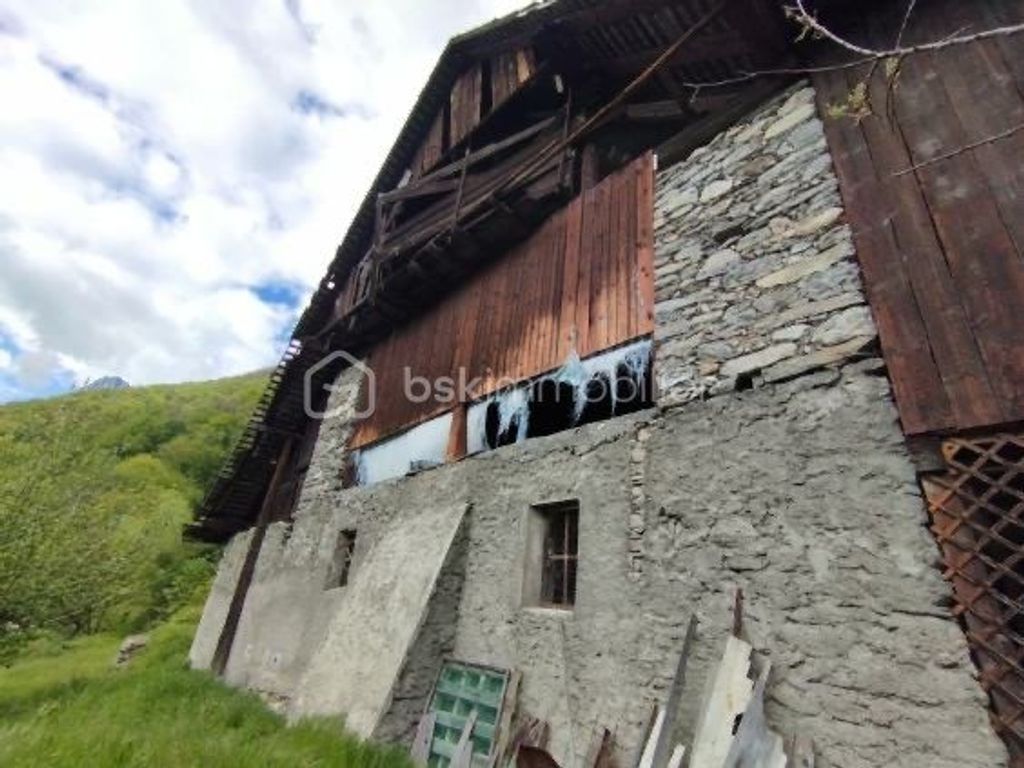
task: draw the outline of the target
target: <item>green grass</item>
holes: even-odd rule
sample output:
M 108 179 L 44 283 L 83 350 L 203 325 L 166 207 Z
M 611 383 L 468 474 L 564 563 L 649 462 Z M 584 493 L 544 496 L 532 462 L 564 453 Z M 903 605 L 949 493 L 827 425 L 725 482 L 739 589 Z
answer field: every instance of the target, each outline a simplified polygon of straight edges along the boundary
M 227 688 L 209 675 L 187 669 L 187 650 L 220 550 L 181 541 L 181 529 L 233 445 L 266 382 L 265 373 L 213 382 L 86 393 L 0 407 L 0 764 L 4 768 L 199 766 L 204 768 L 260 766 L 355 766 L 403 768 L 409 764 L 402 753 L 362 743 L 344 732 L 339 721 L 320 720 L 289 727 L 251 694 Z M 152 627 L 150 645 L 126 667 L 114 670 L 112 663 L 124 633 Z
M 207 674 L 187 669 L 185 660 L 198 612 L 194 609 L 179 614 L 153 631 L 149 646 L 123 669 L 110 667 L 120 641 L 117 637 L 100 635 L 68 641 L 59 648 L 30 648 L 14 666 L 0 670 L 0 764 L 6 768 L 112 767 L 199 766 L 206 768 L 243 768 L 248 766 L 406 768 L 409 764 L 403 752 L 362 742 L 345 733 L 339 720 L 316 720 L 288 727 L 253 695 L 228 688 Z

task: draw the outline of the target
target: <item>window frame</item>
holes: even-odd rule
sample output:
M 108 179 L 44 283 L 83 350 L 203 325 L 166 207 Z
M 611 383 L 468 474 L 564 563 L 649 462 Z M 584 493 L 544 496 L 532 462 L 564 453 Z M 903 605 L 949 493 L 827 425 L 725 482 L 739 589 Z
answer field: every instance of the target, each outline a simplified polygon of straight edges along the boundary
M 524 560 L 523 607 L 538 608 L 562 611 L 574 611 L 578 600 L 580 548 L 579 534 L 580 508 L 578 498 L 530 505 L 526 525 L 526 552 Z

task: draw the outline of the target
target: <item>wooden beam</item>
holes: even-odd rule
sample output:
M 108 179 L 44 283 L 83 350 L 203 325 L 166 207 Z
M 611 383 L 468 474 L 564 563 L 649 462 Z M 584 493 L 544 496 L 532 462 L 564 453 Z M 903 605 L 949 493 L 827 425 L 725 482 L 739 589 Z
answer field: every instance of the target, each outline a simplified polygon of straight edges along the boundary
M 273 507 L 272 503 L 285 469 L 290 462 L 293 446 L 293 440 L 289 439 L 285 443 L 278 458 L 277 464 L 266 490 L 257 519 L 257 523 L 248 547 L 245 559 L 240 570 L 237 584 L 218 641 L 211 664 L 211 669 L 215 675 L 222 675 L 226 668 L 247 594 L 250 587 Z
M 425 183 L 457 173 L 465 166 L 472 166 L 528 139 L 552 125 L 560 114 L 556 113 L 508 137 L 485 147 L 472 153 L 468 157 L 464 157 L 435 170 L 416 182 L 417 185 Z
M 681 65 L 710 61 L 729 59 L 749 54 L 751 50 L 750 44 L 735 33 L 702 36 L 679 49 L 666 63 L 666 69 Z M 588 67 L 607 73 L 622 75 L 629 75 L 641 70 L 655 60 L 659 54 L 659 49 L 653 48 L 631 52 L 629 55 L 616 56 L 603 59 L 599 58 L 590 59 L 585 63 Z
M 653 765 L 658 766 L 665 765 L 670 758 L 670 746 L 676 727 L 681 700 L 686 678 L 686 670 L 691 649 L 695 640 L 698 621 L 694 613 L 690 619 L 665 707 L 665 718 L 662 730 L 658 734 L 653 753 Z
M 690 116 L 690 112 L 682 107 L 677 99 L 669 99 L 659 101 L 628 104 L 625 108 L 625 116 L 631 120 L 661 120 L 686 118 Z
M 747 115 L 785 85 L 786 81 L 778 78 L 766 78 L 754 83 L 728 106 L 701 118 L 661 144 L 656 151 L 659 161 L 659 167 L 664 168 L 685 158 L 692 151 L 706 142 Z

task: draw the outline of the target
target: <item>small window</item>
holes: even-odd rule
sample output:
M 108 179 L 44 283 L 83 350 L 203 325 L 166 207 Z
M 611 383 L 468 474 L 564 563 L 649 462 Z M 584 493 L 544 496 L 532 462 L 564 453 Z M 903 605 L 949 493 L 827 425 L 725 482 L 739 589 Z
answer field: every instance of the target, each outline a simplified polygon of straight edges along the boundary
M 575 605 L 578 567 L 579 502 L 574 500 L 531 507 L 528 524 L 527 567 L 524 582 L 524 603 L 528 605 L 559 608 L 571 608 Z
M 342 587 L 347 585 L 355 548 L 356 538 L 356 531 L 352 529 L 345 529 L 338 532 L 334 554 L 327 580 L 326 588 Z

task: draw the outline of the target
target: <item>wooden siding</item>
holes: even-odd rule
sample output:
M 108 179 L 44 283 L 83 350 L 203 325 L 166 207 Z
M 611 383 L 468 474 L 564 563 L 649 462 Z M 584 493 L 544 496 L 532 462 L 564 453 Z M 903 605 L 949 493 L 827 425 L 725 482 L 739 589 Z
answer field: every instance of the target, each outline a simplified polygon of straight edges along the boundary
M 889 89 L 879 66 L 870 87 L 876 113 L 859 121 L 851 118 L 826 119 L 826 129 L 871 304 L 874 310 L 904 429 L 909 434 L 944 432 L 1024 420 L 1024 246 L 1024 132 L 943 158 L 946 154 L 998 134 L 1024 122 L 1024 47 L 1017 38 L 979 42 L 938 53 L 908 57 L 903 63 L 897 88 Z M 905 41 L 910 43 L 937 39 L 958 29 L 1024 21 L 1024 2 L 1017 0 L 979 4 L 939 0 L 919 6 Z M 823 114 L 866 77 L 866 69 L 844 69 L 815 76 Z M 877 47 L 889 46 L 900 19 L 876 15 L 845 31 L 855 39 Z
M 439 162 L 447 148 L 444 141 L 445 113 L 442 109 L 436 116 L 426 137 L 415 154 L 410 170 L 413 179 L 423 176 Z
M 409 170 L 413 179 L 423 176 L 435 167 L 449 149 L 467 137 L 485 118 L 484 81 L 484 62 L 479 62 L 465 71 L 456 81 L 451 91 L 448 105 L 436 115 L 425 138 L 416 151 Z M 512 50 L 492 57 L 486 64 L 489 68 L 490 80 L 489 89 L 490 111 L 496 109 L 528 82 L 537 72 L 536 58 L 532 48 L 527 47 Z
M 432 381 L 448 375 L 457 381 L 461 370 L 466 380 L 480 379 L 471 396 L 481 397 L 508 383 L 526 380 L 560 367 L 574 349 L 581 358 L 653 333 L 653 160 L 648 153 L 579 197 L 551 217 L 530 238 L 470 280 L 441 303 L 376 347 L 367 360 L 376 377 L 376 411 L 358 429 L 352 445 L 365 445 L 451 408 L 454 403 L 412 403 L 404 394 L 404 370 Z
M 482 116 L 482 64 L 478 63 L 470 68 L 458 78 L 452 91 L 450 101 L 450 122 L 451 146 L 456 145 L 472 131 L 479 123 Z
M 507 99 L 532 77 L 536 70 L 536 65 L 532 49 L 524 48 L 499 54 L 491 59 L 491 75 L 492 109 L 496 108 Z

